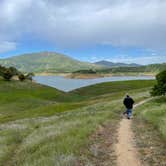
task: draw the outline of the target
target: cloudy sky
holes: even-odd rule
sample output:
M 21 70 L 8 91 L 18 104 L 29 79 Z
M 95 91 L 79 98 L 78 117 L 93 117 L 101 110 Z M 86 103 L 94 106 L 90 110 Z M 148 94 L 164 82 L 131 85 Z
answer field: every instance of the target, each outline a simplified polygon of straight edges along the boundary
M 15 55 L 29 52 L 48 51 L 54 51 L 66 54 L 80 60 L 88 61 L 109 60 L 115 62 L 138 63 L 142 64 L 166 62 L 166 0 L 85 0 L 15 0 L 0 0 L 0 58 L 3 58 Z

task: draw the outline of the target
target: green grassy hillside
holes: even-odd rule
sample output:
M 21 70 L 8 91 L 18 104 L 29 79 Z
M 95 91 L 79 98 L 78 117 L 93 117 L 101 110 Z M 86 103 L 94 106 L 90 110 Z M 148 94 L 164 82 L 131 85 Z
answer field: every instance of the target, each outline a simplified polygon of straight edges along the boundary
M 149 97 L 149 88 L 154 85 L 154 81 L 128 81 L 112 83 L 104 83 L 77 90 L 67 93 L 45 86 L 29 82 L 24 82 L 12 81 L 8 82 L 1 80 L 0 83 L 0 131 L 0 165 L 10 166 L 14 165 L 21 166 L 29 165 L 34 166 L 42 165 L 41 166 L 49 165 L 47 166 L 58 165 L 63 166 L 76 164 L 78 160 L 84 161 L 84 165 L 94 164 L 87 158 L 93 152 L 88 152 L 83 156 L 80 154 L 83 149 L 88 150 L 89 136 L 96 130 L 99 125 L 102 125 L 108 121 L 114 125 L 117 125 L 120 118 L 119 113 L 124 110 L 122 102 L 125 93 L 128 92 L 132 95 L 137 102 L 145 98 Z
M 158 165 L 165 165 L 166 163 L 165 159 L 166 149 L 166 101 L 166 97 L 162 97 L 154 98 L 154 99 L 146 103 L 139 107 L 135 110 L 134 125 L 133 127 L 136 134 L 137 145 L 138 145 L 142 160 L 153 166 Z
M 153 64 L 146 66 L 145 71 L 157 72 L 157 73 L 162 71 L 166 69 L 166 63 L 161 63 L 163 64 Z
M 145 88 L 145 89 L 151 86 L 155 83 L 155 80 L 134 80 L 130 81 L 108 82 L 98 84 L 89 86 L 74 90 L 71 92 L 70 93 L 79 95 L 84 96 L 88 97 L 86 98 L 93 97 L 100 97 L 100 95 L 113 94 L 119 92 L 126 93 L 130 91 L 131 90 L 143 88 Z
M 161 97 L 159 98 L 153 99 L 153 100 L 143 105 L 138 108 L 137 108 L 136 112 L 136 116 L 137 116 L 142 119 L 153 125 L 159 132 L 164 139 L 166 139 L 166 97 Z
M 15 67 L 19 70 L 25 72 L 33 72 L 38 73 L 45 72 L 49 73 L 64 72 L 72 72 L 77 70 L 90 69 L 98 69 L 102 67 L 100 66 L 89 63 L 83 62 L 76 60 L 64 55 L 52 52 L 39 52 L 41 53 L 36 53 L 26 54 L 9 58 L 7 59 L 2 59 L 0 60 L 0 64 L 9 67 L 9 66 L 13 66 Z
M 153 64 L 144 66 L 130 67 L 117 67 L 106 69 L 99 70 L 96 72 L 101 73 L 116 73 L 114 74 L 119 73 L 141 73 L 148 72 L 153 74 L 153 73 L 155 74 L 160 72 L 166 69 L 166 63 L 161 63 L 163 64 Z

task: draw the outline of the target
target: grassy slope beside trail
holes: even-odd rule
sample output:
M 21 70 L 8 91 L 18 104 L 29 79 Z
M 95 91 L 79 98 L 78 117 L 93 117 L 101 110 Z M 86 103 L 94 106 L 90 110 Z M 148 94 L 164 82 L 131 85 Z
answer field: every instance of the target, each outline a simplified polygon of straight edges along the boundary
M 152 86 L 155 82 L 155 80 L 135 80 L 131 81 L 125 81 L 107 82 L 98 84 L 74 90 L 71 92 L 69 93 L 74 94 L 75 94 L 83 96 L 87 98 L 92 97 L 96 97 L 102 95 L 110 94 L 120 92 L 126 92 L 126 93 L 131 90 L 145 88 L 145 89 Z
M 0 87 L 1 92 L 0 97 L 0 145 L 0 165 L 29 165 L 33 166 L 42 165 L 40 166 L 51 165 L 73 165 L 78 159 L 82 160 L 87 164 L 91 162 L 86 155 L 82 158 L 80 158 L 80 152 L 83 147 L 86 149 L 89 142 L 89 136 L 95 131 L 99 124 L 101 124 L 110 121 L 115 124 L 115 123 L 119 118 L 119 112 L 123 109 L 122 100 L 126 91 L 130 91 L 130 94 L 138 101 L 149 96 L 149 87 L 153 85 L 155 81 L 137 81 L 128 81 L 112 83 L 104 83 L 85 88 L 81 94 L 81 89 L 68 93 L 64 93 L 55 89 L 29 82 L 16 82 L 18 81 L 7 82 L 0 80 Z M 123 88 L 119 89 L 123 84 Z M 94 92 L 96 88 L 97 94 Z
M 6 81 L 0 80 L 0 122 L 6 122 L 12 120 L 14 120 L 29 117 L 34 117 L 43 115 L 49 115 L 49 111 L 48 111 L 50 106 L 54 106 L 55 110 L 55 111 L 52 111 L 52 115 L 56 110 L 59 111 L 64 111 L 71 108 L 80 106 L 79 103 L 73 103 L 73 101 L 76 101 L 81 99 L 82 98 L 76 95 L 70 95 L 66 93 L 53 88 L 34 83 L 28 82 L 10 81 Z
M 137 108 L 136 108 L 135 112 L 134 125 L 134 130 L 136 133 L 137 143 L 140 151 L 142 155 L 142 160 L 150 165 L 159 165 L 163 166 L 166 165 L 165 157 L 166 153 L 166 97 L 160 97 L 148 102 Z
M 68 93 L 62 92 L 53 88 L 33 83 L 27 82 L 20 82 L 16 81 L 8 82 L 0 80 L 0 92 L 1 90 L 0 97 L 0 122 L 3 123 L 8 121 L 26 118 L 42 116 L 50 116 L 61 112 L 86 106 L 97 102 L 98 99 L 101 102 L 106 100 L 109 101 L 124 96 L 125 93 L 134 90 L 132 89 L 137 89 L 139 92 L 139 89 L 144 88 L 146 89 L 154 83 L 154 81 L 125 81 L 115 82 L 103 83 L 79 89 Z M 109 94 L 109 97 L 105 96 Z

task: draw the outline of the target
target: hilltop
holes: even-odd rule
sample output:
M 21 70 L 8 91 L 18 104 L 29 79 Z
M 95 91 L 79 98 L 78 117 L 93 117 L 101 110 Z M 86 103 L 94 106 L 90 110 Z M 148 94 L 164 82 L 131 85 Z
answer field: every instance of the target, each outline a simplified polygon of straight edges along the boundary
M 107 69 L 104 69 L 104 71 L 109 72 L 146 72 L 157 73 L 165 69 L 166 69 L 166 63 L 156 64 L 140 65 L 141 64 L 132 63 L 128 64 L 124 63 L 115 63 L 108 61 L 103 60 L 101 61 L 96 62 L 93 64 L 101 65 L 107 67 Z
M 128 74 L 127 73 L 129 74 L 130 72 L 130 74 L 135 73 L 146 73 L 157 74 L 157 73 L 166 69 L 166 63 L 161 63 L 163 64 L 151 64 L 143 66 L 137 66 L 133 67 L 125 66 L 127 67 L 123 66 L 119 67 L 114 67 L 101 70 L 98 70 L 98 72 L 103 73 L 111 73 L 115 74 L 122 73 Z
M 94 63 L 82 62 L 65 55 L 53 52 L 39 52 L 35 53 L 31 53 L 15 56 L 8 58 L 4 59 L 0 59 L 0 65 L 2 65 L 8 67 L 12 66 L 17 68 L 18 70 L 22 72 L 46 73 L 75 73 L 74 78 L 77 73 L 82 74 L 87 74 L 87 71 L 95 71 L 96 78 L 97 77 L 99 77 L 101 73 L 106 74 L 120 74 L 118 73 L 125 74 L 132 74 L 149 73 L 154 75 L 155 74 L 165 69 L 166 69 L 166 63 L 158 64 L 153 64 L 141 66 L 141 65 L 133 63 L 129 64 L 121 63 L 115 63 L 107 61 L 101 61 Z M 89 76 L 92 77 L 92 74 Z
M 109 61 L 103 60 L 101 61 L 96 62 L 93 64 L 102 65 L 108 67 L 134 67 L 141 66 L 141 65 L 134 63 L 127 64 L 125 63 L 114 63 Z
M 40 52 L 38 53 L 33 53 L 25 54 L 8 58 L 6 59 L 0 59 L 0 64 L 8 67 L 11 66 L 15 67 L 19 70 L 25 72 L 44 73 L 71 72 L 78 70 L 91 69 L 97 69 L 104 68 L 100 66 L 86 62 L 82 62 L 74 59 L 68 56 L 61 54 L 53 52 Z

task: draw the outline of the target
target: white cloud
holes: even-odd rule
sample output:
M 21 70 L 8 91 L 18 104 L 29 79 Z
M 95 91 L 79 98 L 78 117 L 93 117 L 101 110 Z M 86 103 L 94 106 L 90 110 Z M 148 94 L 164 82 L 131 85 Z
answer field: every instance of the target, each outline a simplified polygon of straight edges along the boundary
M 140 47 L 150 49 L 165 49 L 166 37 L 166 1 L 160 0 L 153 0 L 149 1 L 145 0 L 137 1 L 139 0 L 91 0 L 87 1 L 81 0 L 39 0 L 35 1 L 31 0 L 2 0 L 0 3 L 0 20 L 1 24 L 0 31 L 0 42 L 9 41 L 15 41 L 26 40 L 26 37 L 32 38 L 36 38 L 41 40 L 50 42 L 58 46 L 65 47 L 74 47 L 82 45 L 108 44 L 120 47 Z
M 8 42 L 7 41 L 3 42 L 0 42 L 0 53 L 8 52 L 9 51 L 17 49 L 16 48 L 16 43 L 12 42 Z
M 166 56 L 162 55 L 158 56 L 154 55 L 135 56 L 123 55 L 118 55 L 107 59 L 108 61 L 115 62 L 130 63 L 135 63 L 144 65 L 148 64 L 161 63 L 166 62 Z

